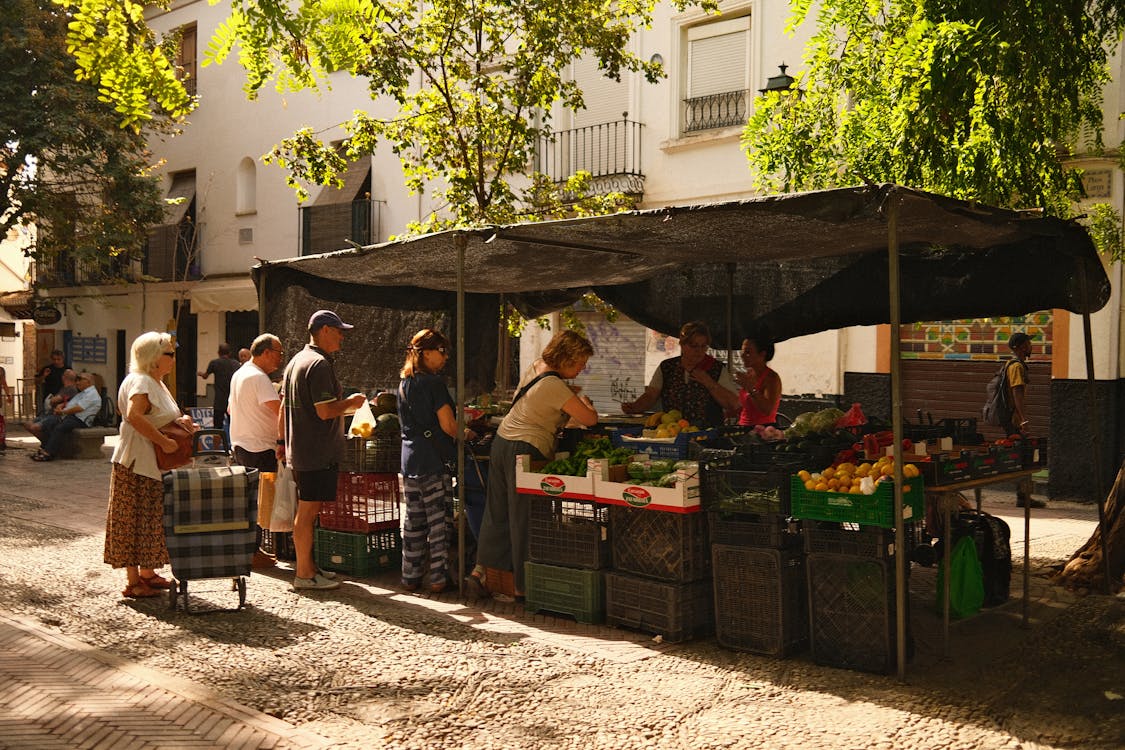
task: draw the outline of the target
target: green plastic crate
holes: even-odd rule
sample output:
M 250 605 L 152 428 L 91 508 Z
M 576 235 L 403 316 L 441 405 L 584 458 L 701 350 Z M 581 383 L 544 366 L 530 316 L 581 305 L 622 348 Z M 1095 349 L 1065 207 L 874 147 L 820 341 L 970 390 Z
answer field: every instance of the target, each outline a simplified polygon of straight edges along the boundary
M 846 522 L 889 528 L 894 528 L 894 488 L 891 482 L 882 482 L 877 485 L 875 493 L 871 495 L 853 494 L 807 490 L 799 477 L 793 476 L 791 482 L 792 517 L 801 519 Z M 909 489 L 903 496 L 903 521 L 921 521 L 924 517 L 924 497 L 923 480 L 921 476 L 903 480 Z
M 525 562 L 525 610 L 531 614 L 541 610 L 572 615 L 578 623 L 595 624 L 603 622 L 605 615 L 605 589 L 602 571 L 571 568 L 530 562 Z
M 336 571 L 359 577 L 371 576 L 381 571 L 401 568 L 402 541 L 398 529 L 368 533 L 342 532 L 317 527 L 315 531 L 314 556 L 317 566 L 326 570 Z

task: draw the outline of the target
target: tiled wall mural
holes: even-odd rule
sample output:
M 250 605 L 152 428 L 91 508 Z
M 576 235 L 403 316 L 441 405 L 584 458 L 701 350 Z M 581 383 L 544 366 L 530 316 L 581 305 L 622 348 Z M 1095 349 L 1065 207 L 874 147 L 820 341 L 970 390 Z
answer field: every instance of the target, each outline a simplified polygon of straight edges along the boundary
M 1024 316 L 989 318 L 982 319 L 905 324 L 900 328 L 902 359 L 930 359 L 994 361 L 1010 356 L 1007 340 L 1014 332 L 1023 331 L 1032 338 L 1032 360 L 1050 361 L 1052 353 L 1052 312 L 1045 311 Z

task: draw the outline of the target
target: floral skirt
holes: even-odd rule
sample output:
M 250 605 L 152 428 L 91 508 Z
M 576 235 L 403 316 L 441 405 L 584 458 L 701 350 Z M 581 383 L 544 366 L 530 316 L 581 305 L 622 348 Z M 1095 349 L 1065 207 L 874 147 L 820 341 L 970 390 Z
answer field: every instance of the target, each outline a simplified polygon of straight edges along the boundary
M 115 568 L 134 566 L 145 568 L 158 568 L 169 563 L 163 528 L 163 481 L 135 474 L 131 469 L 114 462 L 112 469 L 107 515 L 104 562 Z

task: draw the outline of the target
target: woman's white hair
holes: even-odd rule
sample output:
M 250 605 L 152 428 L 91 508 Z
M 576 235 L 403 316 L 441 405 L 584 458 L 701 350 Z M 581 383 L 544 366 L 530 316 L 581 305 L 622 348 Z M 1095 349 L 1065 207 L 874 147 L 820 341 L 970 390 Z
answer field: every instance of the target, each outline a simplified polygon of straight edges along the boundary
M 131 361 L 130 372 L 141 374 L 150 374 L 152 369 L 158 358 L 162 356 L 165 351 L 174 346 L 172 334 L 161 332 L 151 331 L 140 335 L 134 341 L 131 348 Z

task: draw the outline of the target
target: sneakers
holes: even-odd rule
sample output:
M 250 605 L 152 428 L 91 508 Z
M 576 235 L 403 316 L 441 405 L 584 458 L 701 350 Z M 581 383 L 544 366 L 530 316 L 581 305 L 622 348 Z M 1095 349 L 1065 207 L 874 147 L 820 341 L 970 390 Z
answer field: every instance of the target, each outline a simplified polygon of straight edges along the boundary
M 1023 496 L 1017 496 L 1016 507 L 1020 508 L 1025 507 L 1025 500 L 1030 500 L 1030 508 L 1046 508 L 1046 502 L 1036 499 Z
M 338 581 L 331 580 L 318 573 L 312 578 L 307 578 L 295 577 L 292 586 L 294 590 L 329 590 L 339 588 L 340 584 Z
M 337 573 L 330 571 L 323 570 L 318 567 L 317 570 L 317 576 L 331 580 L 335 580 L 337 577 Z

